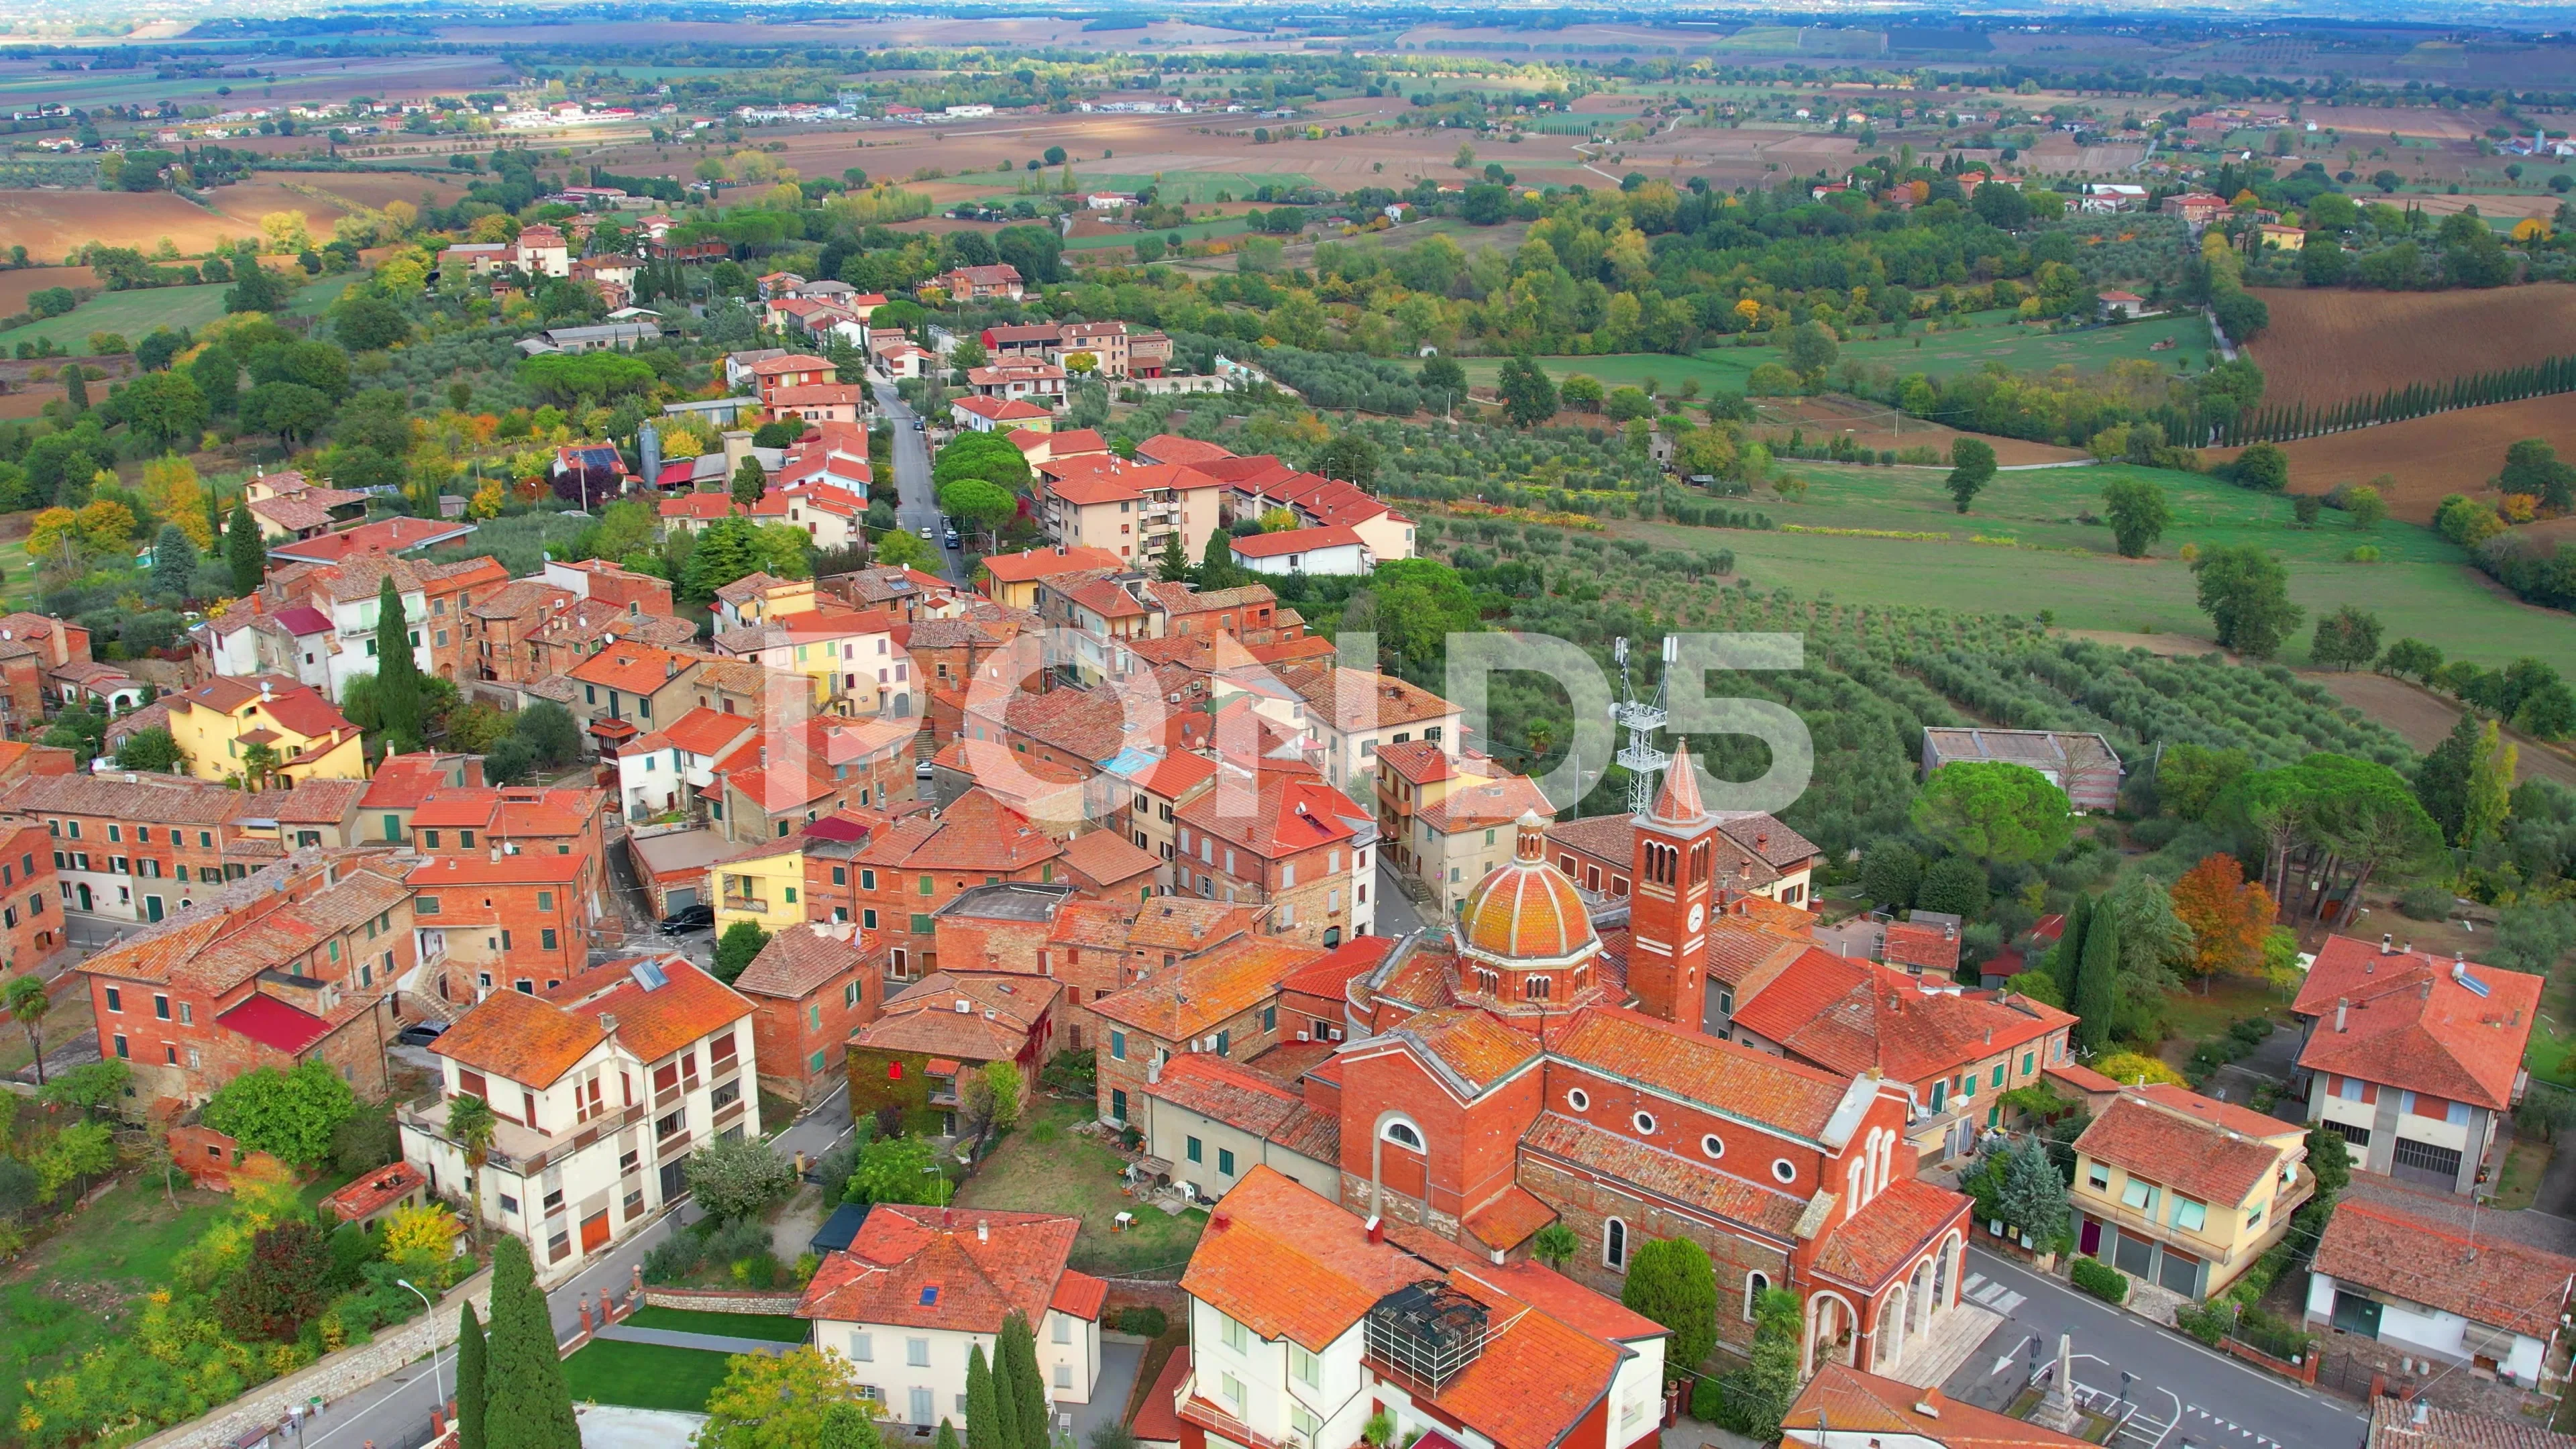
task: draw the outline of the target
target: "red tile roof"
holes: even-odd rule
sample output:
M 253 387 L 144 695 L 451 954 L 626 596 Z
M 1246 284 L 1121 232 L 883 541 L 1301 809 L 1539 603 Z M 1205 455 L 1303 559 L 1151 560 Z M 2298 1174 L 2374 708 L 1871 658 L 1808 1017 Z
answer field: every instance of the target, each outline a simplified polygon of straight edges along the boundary
M 1282 983 L 1284 990 L 1300 994 L 1338 1000 L 1343 999 L 1349 979 L 1377 969 L 1397 943 L 1393 938 L 1375 935 L 1360 935 L 1353 937 L 1318 960 L 1290 974 Z
M 419 1169 L 406 1162 L 399 1162 L 361 1177 L 326 1197 L 321 1205 L 346 1221 L 360 1220 L 426 1186 L 426 1179 Z
M 1066 1285 L 1068 1258 L 1081 1222 L 1073 1217 L 982 1209 L 879 1204 L 872 1208 L 849 1248 L 826 1259 L 808 1285 L 795 1313 L 808 1319 L 995 1334 L 1016 1310 L 1038 1331 L 1051 1306 L 1071 1313 L 1087 1303 L 1094 1318 L 1106 1287 L 1094 1278 Z
M 1662 1022 L 1626 1009 L 1599 1007 L 1583 1010 L 1555 1043 L 1556 1053 L 1573 1061 L 1653 1086 L 1749 1120 L 1764 1122 L 1784 1132 L 1819 1142 L 1852 1084 L 1850 1079 Z
M 1060 550 L 1030 549 L 1015 553 L 989 555 L 980 560 L 980 567 L 989 572 L 997 583 L 1004 584 L 1028 582 L 1078 572 L 1097 570 L 1119 571 L 1127 567 L 1126 562 L 1107 550 L 1084 546 Z
M 596 1021 L 518 991 L 497 991 L 478 1003 L 431 1044 L 432 1053 L 452 1059 L 467 1068 L 528 1087 L 546 1088 L 559 1079 L 605 1038 Z
M 1513 1288 L 1544 1268 L 1503 1271 L 1475 1261 L 1456 1246 L 1396 1227 L 1374 1243 L 1361 1220 L 1266 1166 L 1255 1166 L 1212 1213 L 1181 1286 L 1267 1338 L 1284 1337 L 1316 1352 L 1336 1341 L 1386 1296 L 1428 1280 L 1485 1304 L 1492 1325 L 1481 1354 L 1431 1400 L 1438 1410 L 1504 1449 L 1542 1449 L 1558 1443 L 1602 1402 L 1629 1350 L 1581 1325 L 1603 1322 L 1611 1310 L 1568 1300 L 1587 1291 L 1569 1283 L 1520 1297 Z M 1632 1332 L 1637 1326 L 1621 1317 L 1618 1327 Z
M 1232 942 L 1193 960 L 1181 962 L 1093 1003 L 1095 1013 L 1166 1042 L 1183 1042 L 1214 1030 L 1220 1024 L 1277 992 L 1287 976 L 1321 958 L 1324 952 L 1267 937 Z
M 2445 1223 L 2409 1214 L 2385 1204 L 2348 1198 L 2338 1203 L 2315 1250 L 2312 1271 L 2485 1324 L 2544 1339 L 2554 1333 L 2568 1305 L 2570 1278 L 2576 1276 L 2576 1261 L 2488 1233 L 2471 1237 Z
M 1889 1183 L 1853 1217 L 1831 1226 L 1814 1259 L 1816 1273 L 1872 1293 L 1909 1270 L 1944 1232 L 1963 1221 L 1972 1204 L 1966 1196 L 1914 1177 L 1901 1177 Z
M 1927 990 L 1926 981 L 1862 960 L 1841 958 L 1808 946 L 1768 985 L 1740 1004 L 1734 1022 L 1799 1057 L 1835 1072 L 1856 1073 L 1875 1067 L 1904 1083 L 1925 1084 L 2000 1053 L 2007 1053 L 2073 1024 L 2072 1015 L 2022 996 L 1996 1000 L 1943 986 Z
M 1236 556 L 1244 558 L 1273 558 L 1331 548 L 1363 546 L 1360 537 L 1348 527 L 1296 528 L 1233 539 L 1230 547 Z
M 1164 433 L 1149 438 L 1136 445 L 1136 458 L 1149 463 L 1172 464 L 1192 464 L 1235 457 L 1231 451 L 1215 443 L 1191 439 L 1176 434 Z
M 2268 1137 L 2285 1138 L 2286 1142 L 2245 1135 L 2207 1116 L 2126 1092 L 2112 1102 L 2076 1141 L 2075 1152 L 2164 1185 L 2176 1193 L 2216 1206 L 2243 1205 L 2268 1178 L 2298 1157 L 2303 1130 L 2298 1124 L 2271 1122 Z
M 671 680 L 697 664 L 698 656 L 684 655 L 627 641 L 617 641 L 587 657 L 568 674 L 580 682 L 647 696 L 658 691 Z
M 646 1063 L 656 1062 L 752 1013 L 753 1003 L 685 958 L 670 955 L 657 961 L 666 983 L 650 989 L 631 978 L 609 991 L 585 998 L 572 1007 L 575 1013 L 598 1023 L 613 1017 L 619 1044 Z
M 263 994 L 253 994 L 217 1018 L 219 1025 L 290 1057 L 301 1053 L 329 1033 L 329 1021 L 282 1000 Z
M 2523 1055 L 2536 1020 L 2543 978 L 2476 963 L 2454 963 L 2423 952 L 2382 952 L 2368 942 L 2334 935 L 2316 957 L 2293 1009 L 2317 1019 L 2298 1062 L 2306 1070 L 2343 1075 L 2496 1110 L 2510 1108 Z
M 1891 1442 L 1934 1444 L 1951 1449 L 2082 1449 L 2089 1442 L 1951 1398 L 1936 1389 L 1925 1389 L 1863 1372 L 1829 1360 L 1808 1381 L 1783 1421 L 1796 1426 L 1818 1425 L 1853 1442 L 1874 1434 Z

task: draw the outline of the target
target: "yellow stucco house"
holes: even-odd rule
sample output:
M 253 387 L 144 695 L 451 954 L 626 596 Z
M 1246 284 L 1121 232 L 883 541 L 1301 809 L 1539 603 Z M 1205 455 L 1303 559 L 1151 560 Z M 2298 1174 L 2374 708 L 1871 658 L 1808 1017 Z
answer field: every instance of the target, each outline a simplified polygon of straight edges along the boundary
M 2078 1250 L 2139 1279 L 2200 1300 L 2220 1292 L 2286 1233 L 2292 1214 L 2314 1194 L 2314 1175 L 2304 1169 L 2306 1128 L 2168 1085 L 2123 1088 L 2077 1140 L 2074 1180 L 2070 1190 Z
M 737 921 L 751 921 L 772 935 L 807 920 L 804 901 L 805 865 L 801 836 L 773 844 L 764 843 L 738 855 L 711 862 L 705 899 L 716 905 L 715 929 L 719 935 Z
M 317 690 L 278 675 L 238 677 L 220 676 L 146 708 L 166 710 L 166 724 L 195 777 L 219 782 L 239 778 L 247 788 L 257 789 L 273 783 L 300 784 L 311 779 L 367 779 L 361 731 Z

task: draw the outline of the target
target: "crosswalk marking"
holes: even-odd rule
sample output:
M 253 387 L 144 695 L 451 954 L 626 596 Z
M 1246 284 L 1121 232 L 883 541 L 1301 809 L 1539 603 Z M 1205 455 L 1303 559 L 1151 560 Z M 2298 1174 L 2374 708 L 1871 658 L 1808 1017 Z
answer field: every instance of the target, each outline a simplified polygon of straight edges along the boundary
M 1984 1279 L 1982 1275 L 1972 1275 L 1965 1281 L 1966 1295 L 1971 1299 L 2007 1317 L 2026 1300 L 2026 1296 L 2009 1289 L 1999 1282 Z

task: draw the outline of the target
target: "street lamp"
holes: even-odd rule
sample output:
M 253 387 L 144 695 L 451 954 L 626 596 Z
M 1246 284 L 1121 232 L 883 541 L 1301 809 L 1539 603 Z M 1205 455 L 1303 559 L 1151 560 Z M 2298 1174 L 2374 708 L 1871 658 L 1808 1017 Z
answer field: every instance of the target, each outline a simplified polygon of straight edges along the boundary
M 439 1369 L 438 1351 L 434 1345 L 432 1358 L 433 1370 L 433 1384 L 437 1405 L 442 1413 L 447 1402 Z M 397 1283 L 420 1298 L 426 1311 L 434 1315 L 434 1304 L 427 1294 L 405 1279 L 396 1279 Z

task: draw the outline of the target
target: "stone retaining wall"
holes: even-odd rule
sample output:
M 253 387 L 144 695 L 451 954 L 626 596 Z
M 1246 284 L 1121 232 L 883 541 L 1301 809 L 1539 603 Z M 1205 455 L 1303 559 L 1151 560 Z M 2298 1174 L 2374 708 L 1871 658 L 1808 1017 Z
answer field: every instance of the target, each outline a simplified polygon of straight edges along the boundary
M 787 1315 L 793 1313 L 801 1301 L 802 1294 L 728 1289 L 702 1289 L 645 1287 L 641 1299 L 646 1305 L 705 1312 L 769 1315 Z
M 379 1333 L 370 1342 L 329 1354 L 293 1374 L 263 1384 L 215 1411 L 139 1442 L 133 1449 L 218 1449 L 249 1433 L 278 1426 L 286 1420 L 288 1407 L 320 1397 L 325 1407 L 318 1427 L 327 1431 L 332 1425 L 330 1406 L 342 1396 L 358 1391 L 457 1340 L 462 1305 L 470 1300 L 488 1322 L 491 1275 L 487 1267 L 448 1292 L 429 1313 Z

